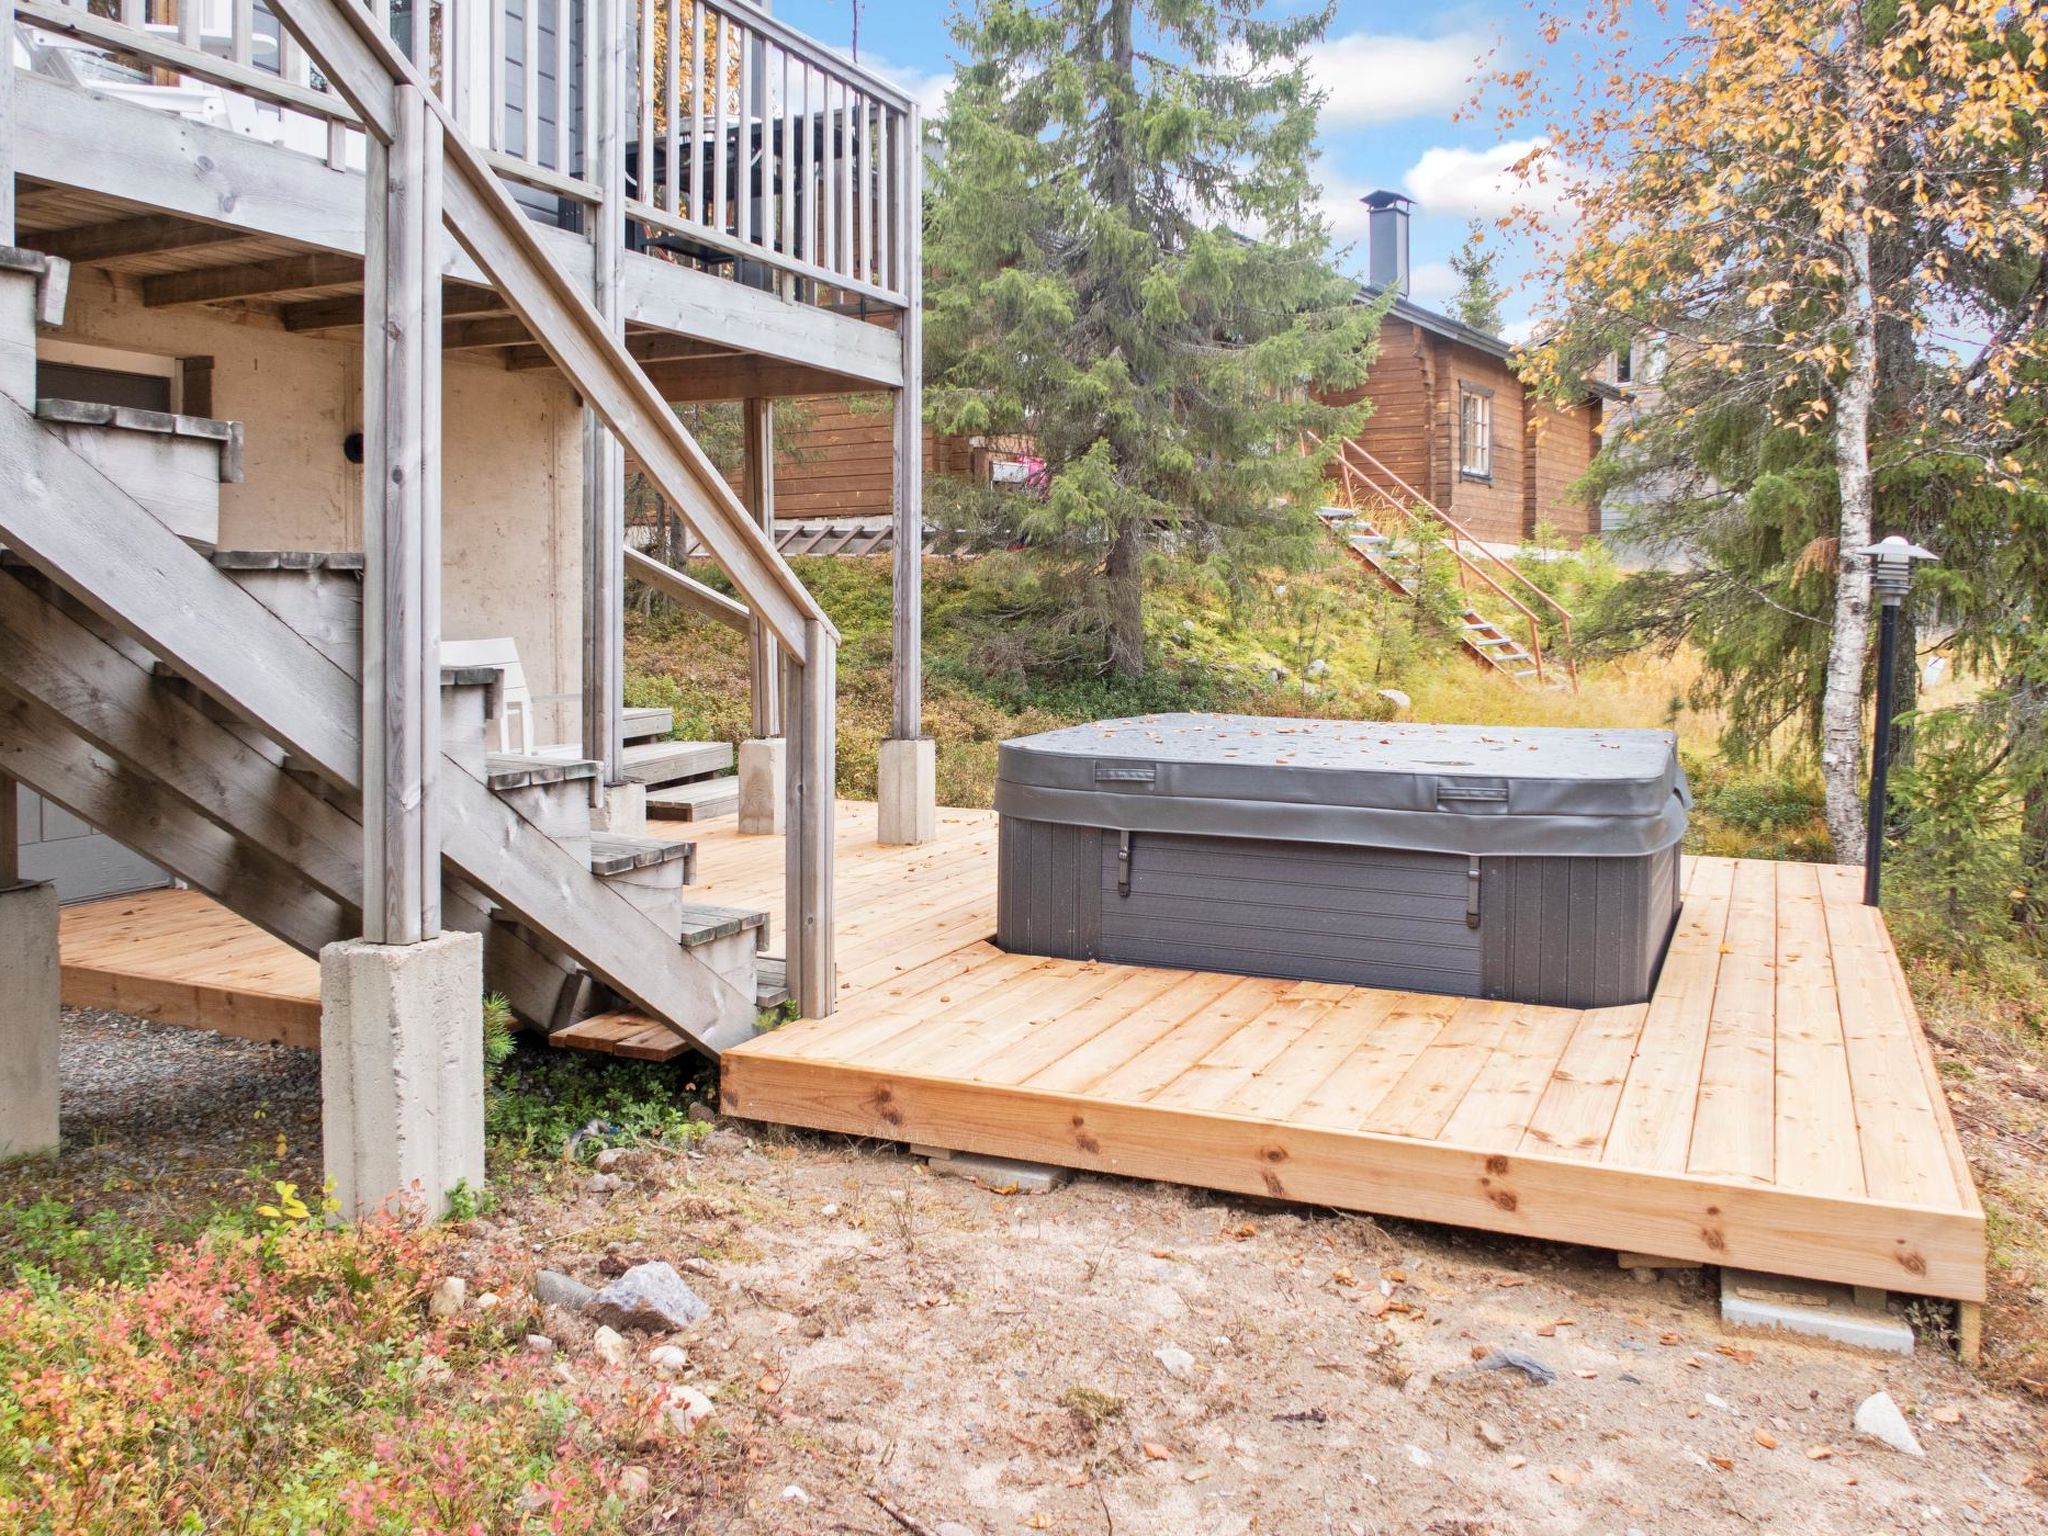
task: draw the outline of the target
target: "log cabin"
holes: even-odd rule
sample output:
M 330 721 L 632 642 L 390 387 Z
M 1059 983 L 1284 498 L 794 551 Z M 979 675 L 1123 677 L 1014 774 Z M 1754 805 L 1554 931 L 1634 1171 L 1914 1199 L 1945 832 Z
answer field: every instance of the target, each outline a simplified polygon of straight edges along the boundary
M 910 97 L 746 0 L 444 0 L 428 29 L 404 0 L 11 0 L 0 99 L 0 449 L 11 492 L 0 515 L 0 1157 L 56 1145 L 59 900 L 175 879 L 319 966 L 325 1146 L 337 1198 L 353 1213 L 412 1190 L 430 1211 L 482 1174 L 480 1003 L 487 987 L 554 1033 L 609 1018 L 716 1057 L 786 999 L 813 1017 L 833 1011 L 834 626 L 773 546 L 776 399 L 861 394 L 884 431 L 888 514 L 918 527 L 922 124 Z M 669 720 L 623 708 L 623 597 L 628 573 L 729 629 L 750 660 L 754 731 L 716 792 L 735 795 L 740 834 L 782 837 L 784 931 L 770 934 L 765 910 L 702 903 L 693 840 L 648 835 L 649 801 L 687 817 L 733 748 L 667 740 Z M 875 839 L 912 845 L 932 837 L 932 756 L 919 719 L 919 538 L 897 540 L 895 707 Z M 628 454 L 731 580 L 731 597 L 626 545 L 623 504 Z M 674 409 L 702 400 L 742 403 L 746 467 L 737 489 L 715 470 Z

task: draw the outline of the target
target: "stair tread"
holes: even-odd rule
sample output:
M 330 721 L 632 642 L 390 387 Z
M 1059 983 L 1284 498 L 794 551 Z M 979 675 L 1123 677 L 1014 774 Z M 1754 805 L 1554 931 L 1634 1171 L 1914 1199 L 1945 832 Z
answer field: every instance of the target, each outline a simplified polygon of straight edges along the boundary
M 742 932 L 761 928 L 767 923 L 767 912 L 759 910 L 710 904 L 685 903 L 682 907 L 683 929 L 680 941 L 685 947 L 691 947 Z
M 548 1035 L 549 1046 L 561 1049 L 577 1049 L 639 1060 L 670 1061 L 691 1051 L 691 1044 L 678 1033 L 650 1017 L 635 1012 L 623 1011 L 594 1015 Z
M 657 786 L 732 769 L 735 757 L 731 743 L 663 740 L 628 742 L 621 753 L 624 775 L 628 780 Z M 583 750 L 576 744 L 560 744 L 540 747 L 537 756 L 556 761 L 580 758 Z
M 650 790 L 647 796 L 648 815 L 657 819 L 696 821 L 736 812 L 738 804 L 738 776 L 728 775 Z
M 609 833 L 594 833 L 590 839 L 590 867 L 593 873 L 607 875 L 622 873 L 631 869 L 652 867 L 675 861 L 689 862 L 695 851 L 695 842 Z
M 226 571 L 297 570 L 304 571 L 325 570 L 345 572 L 362 572 L 366 566 L 366 557 L 362 552 L 340 551 L 215 549 L 208 556 L 216 568 Z
M 780 956 L 758 955 L 756 961 L 757 1004 L 764 1009 L 780 1007 L 790 996 L 787 985 L 786 959 Z
M 627 707 L 622 712 L 622 734 L 629 745 L 650 739 L 668 736 L 674 730 L 673 711 L 665 707 Z
M 560 782 L 593 780 L 598 776 L 598 763 L 586 760 L 568 760 L 525 754 L 491 753 L 486 755 L 486 768 L 489 786 L 494 790 L 506 790 Z

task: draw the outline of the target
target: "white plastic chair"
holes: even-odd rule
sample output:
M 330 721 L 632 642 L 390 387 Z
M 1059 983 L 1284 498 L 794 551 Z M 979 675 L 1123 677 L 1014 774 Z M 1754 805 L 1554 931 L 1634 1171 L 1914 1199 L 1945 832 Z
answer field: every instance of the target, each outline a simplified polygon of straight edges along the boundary
M 515 641 L 510 637 L 477 640 L 443 640 L 441 647 L 442 666 L 485 666 L 499 669 L 503 677 L 502 696 L 504 706 L 495 724 L 496 742 L 487 742 L 490 750 L 533 755 L 536 749 L 534 701 L 521 664 Z

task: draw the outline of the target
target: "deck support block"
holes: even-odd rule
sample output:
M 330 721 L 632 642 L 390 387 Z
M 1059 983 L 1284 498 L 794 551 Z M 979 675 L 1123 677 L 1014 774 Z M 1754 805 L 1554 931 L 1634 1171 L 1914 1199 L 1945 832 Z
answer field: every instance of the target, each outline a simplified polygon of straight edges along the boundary
M 1875 1306 L 1868 1299 L 1873 1288 L 1846 1286 L 1723 1268 L 1720 1277 L 1722 1323 L 1734 1327 L 1775 1329 L 1880 1352 L 1910 1355 L 1914 1348 L 1914 1331 L 1908 1323 L 1888 1311 L 1883 1290 L 1877 1290 Z
M 483 941 L 475 934 L 452 931 L 422 942 L 396 946 L 349 939 L 321 950 L 321 1079 L 325 1168 L 343 1217 L 351 1219 L 416 1205 L 436 1220 L 448 1211 L 448 1191 L 461 1181 L 479 1189 L 484 1179 L 484 1073 L 482 1055 Z
M 60 1005 L 57 893 L 52 883 L 26 883 L 0 888 L 0 954 L 8 957 L 0 969 L 0 1159 L 54 1152 L 58 1146 Z
M 908 846 L 927 844 L 936 838 L 936 743 L 929 737 L 913 739 L 891 739 L 881 742 L 879 758 L 878 809 L 878 843 L 885 845 Z
M 738 757 L 739 798 L 737 830 L 744 835 L 781 835 L 785 829 L 787 770 L 787 741 L 783 737 L 747 739 L 739 744 Z

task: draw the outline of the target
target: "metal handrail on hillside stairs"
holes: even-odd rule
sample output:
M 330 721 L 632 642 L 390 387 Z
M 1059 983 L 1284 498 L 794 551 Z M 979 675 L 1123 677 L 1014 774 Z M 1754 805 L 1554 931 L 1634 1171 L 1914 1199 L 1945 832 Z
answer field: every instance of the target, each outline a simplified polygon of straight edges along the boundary
M 1366 498 L 1382 507 L 1414 542 L 1443 548 L 1455 561 L 1461 590 L 1468 590 L 1474 578 L 1514 610 L 1526 627 L 1526 643 L 1514 639 L 1469 605 L 1460 615 L 1460 645 L 1479 662 L 1520 681 L 1576 690 L 1578 683 L 1573 641 L 1573 615 L 1560 601 L 1492 550 L 1351 438 L 1340 443 L 1336 457 L 1344 508 L 1365 525 L 1365 535 L 1346 538 L 1347 550 L 1395 590 L 1411 598 L 1418 596 L 1416 583 L 1395 563 L 1374 550 L 1375 544 L 1392 544 L 1367 518 Z M 1495 571 L 1529 593 L 1556 616 L 1562 642 L 1557 660 L 1546 656 L 1541 616 L 1500 578 Z M 1322 447 L 1324 441 L 1313 432 L 1304 432 L 1305 446 Z

